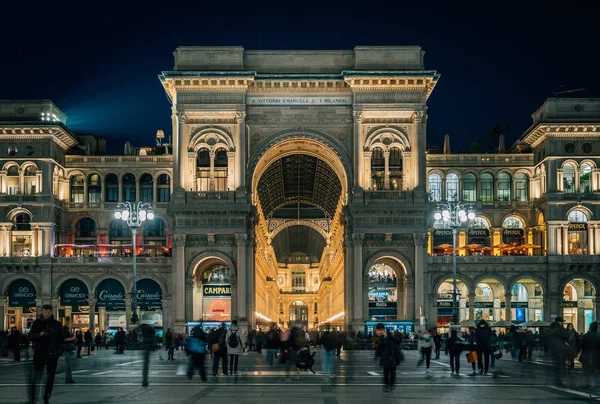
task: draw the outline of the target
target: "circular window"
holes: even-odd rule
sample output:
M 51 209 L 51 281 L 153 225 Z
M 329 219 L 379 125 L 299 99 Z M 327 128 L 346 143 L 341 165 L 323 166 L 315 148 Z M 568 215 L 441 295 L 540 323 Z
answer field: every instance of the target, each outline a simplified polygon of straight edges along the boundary
M 18 152 L 18 150 L 16 146 L 11 145 L 11 146 L 8 147 L 8 155 L 11 156 L 15 156 Z
M 589 143 L 585 143 L 582 145 L 582 149 L 583 153 L 588 154 L 590 154 L 592 151 L 592 145 Z
M 569 154 L 573 154 L 575 151 L 575 145 L 572 143 L 567 143 L 564 148 L 565 152 Z
M 26 146 L 25 153 L 28 156 L 30 156 L 34 154 L 34 147 L 32 146 Z
M 579 104 L 578 104 L 574 106 L 574 110 L 577 112 L 582 112 L 583 110 L 583 106 Z

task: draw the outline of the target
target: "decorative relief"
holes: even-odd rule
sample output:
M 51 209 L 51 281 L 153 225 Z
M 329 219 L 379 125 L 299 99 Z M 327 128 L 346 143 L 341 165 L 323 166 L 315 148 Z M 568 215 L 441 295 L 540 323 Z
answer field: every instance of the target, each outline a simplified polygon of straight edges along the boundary
M 186 241 L 187 235 L 183 234 L 173 234 L 172 239 L 176 247 L 183 247 L 186 245 Z
M 289 114 L 285 115 L 279 114 L 254 114 L 248 115 L 246 122 L 249 124 L 289 124 L 300 123 L 323 124 L 349 124 L 353 123 L 352 115 L 346 114 L 342 114 L 322 112 L 318 112 L 317 114 Z
M 355 103 L 402 103 L 411 102 L 416 103 L 425 102 L 425 92 L 421 91 L 411 91 L 409 92 L 397 92 L 367 93 L 357 93 L 355 96 Z
M 191 93 L 181 92 L 177 94 L 177 104 L 243 104 L 244 102 L 243 94 L 211 93 Z

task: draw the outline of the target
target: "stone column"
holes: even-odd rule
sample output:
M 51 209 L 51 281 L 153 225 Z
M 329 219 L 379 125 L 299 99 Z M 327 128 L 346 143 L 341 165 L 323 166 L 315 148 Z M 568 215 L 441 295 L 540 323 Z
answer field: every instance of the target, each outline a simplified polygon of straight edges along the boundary
M 255 292 L 256 288 L 255 281 L 254 258 L 254 248 L 255 244 L 253 235 L 250 235 L 246 244 L 246 266 L 245 270 L 246 278 L 246 296 L 247 306 L 246 312 L 250 325 L 256 324 L 255 317 L 256 308 L 255 299 Z
M 42 306 L 45 304 L 41 298 L 37 298 L 35 299 L 36 303 L 36 314 L 35 316 L 36 318 L 41 315 L 42 310 Z
M 428 316 L 425 298 L 427 294 L 426 287 L 424 280 L 425 264 L 425 255 L 423 246 L 424 242 L 427 238 L 427 234 L 417 233 L 413 233 L 414 251 L 414 262 L 415 284 L 415 318 L 420 320 L 420 316 Z
M 131 323 L 132 309 L 132 302 L 130 297 L 125 297 L 125 301 L 126 321 L 126 329 L 130 329 L 128 328 L 133 325 Z
M 152 196 L 152 206 L 155 207 L 158 200 L 157 193 L 157 185 L 158 179 L 153 179 Z
M 195 321 L 199 319 L 194 318 L 194 297 L 195 279 L 186 279 L 185 282 L 185 321 Z
M 593 224 L 589 224 L 588 222 L 588 240 L 587 242 L 588 254 L 593 255 L 595 254 L 595 233 L 595 225 Z
M 512 320 L 511 315 L 511 309 L 512 309 L 511 305 L 512 293 L 505 293 L 505 318 L 507 321 L 511 321 Z M 528 317 L 528 321 L 530 321 Z
M 426 149 L 426 125 L 427 117 L 425 111 L 415 111 L 413 117 L 413 121 L 415 125 L 415 136 L 411 145 L 411 160 L 412 158 L 411 170 L 413 174 L 413 179 L 412 184 L 408 184 L 408 187 L 420 188 L 420 189 L 425 190 L 426 167 L 425 161 L 426 157 L 425 153 Z
M 179 189 L 181 188 L 186 189 L 186 171 L 184 165 L 180 164 L 187 158 L 187 146 L 184 137 L 184 129 L 186 121 L 184 112 L 178 111 L 176 109 L 176 105 L 173 108 L 173 124 L 174 128 L 173 145 L 173 166 L 174 170 L 173 175 L 173 189 Z
M 361 317 L 363 321 L 363 328 L 364 326 L 364 322 L 370 320 L 369 313 L 368 295 L 369 289 L 369 281 L 368 277 L 363 277 L 362 288 L 362 303 L 363 301 L 362 307 L 363 309 Z M 399 308 L 401 304 L 398 298 L 397 307 L 398 311 L 397 312 L 397 318 L 400 314 Z
M 88 203 L 88 196 L 89 198 L 88 191 L 88 181 L 86 176 L 84 179 L 84 194 L 83 203 L 83 207 L 87 207 Z
M 476 296 L 474 292 L 473 293 L 469 293 L 469 302 L 468 300 L 469 306 L 469 320 L 474 321 L 475 319 L 475 313 L 474 315 L 475 309 L 475 302 Z
M 138 179 L 138 177 L 136 177 L 135 189 L 136 195 L 135 199 L 136 203 L 140 201 L 141 199 L 140 193 L 140 189 L 141 175 Z
M 406 293 L 404 289 L 406 284 L 403 278 L 398 277 L 397 280 L 397 320 L 406 320 L 405 311 L 406 307 L 404 303 Z M 364 285 L 368 288 L 368 281 Z M 368 301 L 368 290 L 367 292 L 367 303 Z
M 89 327 L 92 332 L 93 336 L 95 336 L 95 326 L 96 326 L 95 322 L 96 300 L 94 299 L 88 299 L 89 311 Z
M 372 181 L 371 162 L 372 152 L 370 151 L 367 151 L 363 152 L 364 159 L 363 157 L 364 176 L 363 185 L 363 189 L 370 190 L 372 189 Z
M 182 332 L 185 330 L 185 279 L 186 275 L 185 260 L 185 254 L 186 234 L 173 234 L 172 241 L 173 241 L 172 266 L 172 278 L 171 295 L 173 298 L 172 316 L 170 316 L 173 322 L 173 331 Z
M 170 323 L 169 310 L 169 300 L 171 300 L 167 298 L 163 298 L 161 302 L 162 302 L 162 317 L 164 336 L 166 336 L 167 329 L 171 327 Z
M 232 275 L 230 279 L 231 291 L 231 316 L 232 320 L 241 317 L 238 315 L 237 306 L 238 297 L 237 288 L 237 277 L 233 276 Z
M 389 168 L 389 160 L 390 152 L 386 151 L 382 154 L 384 154 L 384 189 L 388 190 L 390 189 Z
M 353 274 L 354 290 L 352 295 L 354 308 L 353 315 L 353 322 L 352 324 L 355 329 L 361 329 L 364 327 L 363 308 L 365 304 L 363 300 L 363 250 L 362 252 L 364 237 L 364 233 L 354 233 L 352 236 L 354 248 L 353 264 Z
M 213 191 L 215 190 L 214 171 L 214 161 L 216 154 L 215 152 L 211 151 L 210 153 L 209 151 L 210 163 L 209 191 Z
M 32 229 L 31 246 L 31 255 L 34 256 L 39 256 L 38 251 L 38 227 L 36 226 L 32 226 L 31 229 Z
M 120 175 L 118 178 L 118 202 L 123 202 L 123 189 L 122 178 Z
M 354 126 L 353 128 L 352 147 L 354 152 L 353 159 L 354 181 L 354 189 L 359 188 L 368 189 L 369 185 L 367 184 L 368 178 L 365 178 L 366 167 L 365 166 L 365 162 L 361 157 L 361 153 L 364 149 L 364 142 L 361 131 L 362 113 L 361 111 L 353 111 Z
M 246 317 L 249 321 L 248 314 L 247 300 L 248 284 L 247 276 L 248 277 L 246 257 L 246 247 L 248 242 L 248 238 L 247 234 L 236 234 L 237 256 L 236 264 L 237 278 L 237 314 L 238 318 Z
M 106 188 L 105 183 L 105 178 L 103 177 L 101 177 L 100 181 L 101 187 L 100 206 L 102 208 L 104 208 Z
M 235 179 L 234 186 L 237 187 L 236 191 L 239 191 L 240 196 L 244 195 L 246 191 L 245 187 L 246 163 L 246 133 L 245 122 L 246 112 L 237 112 L 236 115 L 237 125 L 237 129 L 234 134 L 235 154 Z
M 413 316 L 415 312 L 415 283 L 414 279 L 406 279 L 406 287 L 405 302 L 407 317 L 406 315 L 406 320 L 414 320 L 418 322 L 418 319 L 415 319 Z
M 354 248 L 351 235 L 346 235 L 345 238 L 346 252 L 344 274 L 344 291 L 345 293 L 344 300 L 345 326 L 347 327 L 352 324 L 353 318 L 353 312 L 352 299 L 354 295 L 354 281 L 352 276 L 354 265 Z
M 0 329 L 5 330 L 7 330 L 7 325 L 6 318 L 7 318 L 6 314 L 7 298 L 4 296 L 0 296 Z
M 52 309 L 52 313 L 55 319 L 58 320 L 59 320 L 58 311 L 59 313 L 59 299 L 57 298 L 52 298 L 51 301 Z
M 228 160 L 227 184 L 227 191 L 234 191 L 235 189 L 235 157 L 236 153 L 234 152 L 227 152 Z
M 563 255 L 569 255 L 569 250 L 568 233 L 568 229 L 567 225 L 563 225 L 562 228 L 562 239 Z

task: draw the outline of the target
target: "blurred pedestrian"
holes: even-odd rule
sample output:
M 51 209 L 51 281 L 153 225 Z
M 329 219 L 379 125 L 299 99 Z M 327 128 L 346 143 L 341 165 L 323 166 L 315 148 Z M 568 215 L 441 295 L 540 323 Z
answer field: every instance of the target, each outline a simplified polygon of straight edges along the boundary
M 273 367 L 276 354 L 280 344 L 279 334 L 276 329 L 275 325 L 272 325 L 269 331 L 266 336 L 266 340 L 265 344 L 266 348 L 266 362 L 272 367 Z
M 89 356 L 92 348 L 93 339 L 92 337 L 92 333 L 90 329 L 89 329 L 85 331 L 84 336 L 84 340 L 85 346 L 87 349 L 87 356 Z
M 600 371 L 600 339 L 599 326 L 598 322 L 592 322 L 587 333 L 581 338 L 579 347 L 581 353 L 578 361 L 582 363 L 585 374 L 583 377 L 584 382 L 583 387 L 586 388 L 598 388 L 597 378 Z
M 141 334 L 142 345 L 143 353 L 143 381 L 142 386 L 147 387 L 149 384 L 148 375 L 149 377 L 149 368 L 150 352 L 154 349 L 155 339 L 155 333 L 153 329 L 150 325 L 144 323 L 139 326 L 139 334 Z
M 30 338 L 34 343 L 33 371 L 30 386 L 30 394 L 29 399 L 30 403 L 37 403 L 37 387 L 41 380 L 44 367 L 46 370 L 46 381 L 44 397 L 44 404 L 48 404 L 51 397 L 59 357 L 62 353 L 63 337 L 63 329 L 61 323 L 55 320 L 52 311 L 52 306 L 47 304 L 42 306 L 41 315 L 38 319 L 33 322 L 29 334 Z
M 19 362 L 21 359 L 21 345 L 20 347 L 21 342 L 20 340 L 21 334 L 16 326 L 11 327 L 11 332 L 8 338 L 8 349 L 12 350 L 14 358 L 14 361 Z
M 386 331 L 383 322 L 376 325 L 376 333 L 378 337 L 377 352 L 376 357 L 380 359 L 380 364 L 384 369 L 384 383 L 383 392 L 389 392 L 395 390 L 396 370 L 397 367 L 403 359 L 403 355 L 400 349 L 399 342 L 395 339 L 390 330 Z
M 73 356 L 76 349 L 75 345 L 76 343 L 76 338 L 71 332 L 67 326 L 63 326 L 63 338 L 64 342 L 63 347 L 63 352 L 65 359 L 65 383 L 70 384 L 75 383 L 72 378 Z
M 213 376 L 217 377 L 219 370 L 219 362 L 222 361 L 223 363 L 223 375 L 228 375 L 227 351 L 226 340 L 226 334 L 225 323 L 221 323 L 220 327 L 212 333 L 210 334 L 211 338 L 209 341 L 210 346 L 213 353 Z
M 491 349 L 490 342 L 492 335 L 492 331 L 486 321 L 482 319 L 478 324 L 478 326 L 475 331 L 475 339 L 477 350 L 478 363 L 479 373 L 487 374 L 489 369 Z
M 463 350 L 464 346 L 464 342 L 458 335 L 457 330 L 452 330 L 451 335 L 446 341 L 446 349 L 450 357 L 451 375 L 460 375 L 460 356 Z
M 170 328 L 169 327 L 165 336 L 165 341 L 166 349 L 168 352 L 168 360 L 174 360 L 174 349 L 175 351 L 174 342 L 174 337 L 172 332 Z M 202 327 L 200 326 L 196 326 L 200 328 Z
M 324 377 L 329 378 L 335 378 L 333 360 L 335 353 L 337 344 L 337 340 L 335 332 L 333 332 L 328 328 L 322 334 L 317 343 L 322 346 L 324 350 L 321 356 L 322 360 L 322 368 Z
M 83 335 L 81 332 L 81 330 L 76 330 L 75 336 L 76 340 L 77 349 L 76 358 L 81 358 L 81 352 L 83 345 Z
M 546 340 L 548 347 L 553 359 L 554 371 L 554 385 L 563 386 L 562 380 L 565 364 L 566 350 L 568 346 L 569 334 L 564 327 L 564 321 L 562 317 L 556 317 L 554 322 L 550 326 L 546 334 Z
M 230 374 L 237 374 L 239 358 L 242 352 L 242 345 L 243 345 L 241 337 L 242 333 L 238 325 L 237 320 L 232 320 L 231 326 L 227 332 L 225 337 L 227 348 L 227 353 L 229 360 L 229 370 Z
M 201 325 L 200 325 L 193 328 L 191 336 L 185 339 L 186 343 L 186 350 L 190 356 L 190 360 L 187 371 L 187 377 L 191 380 L 195 371 L 198 370 L 202 381 L 207 383 L 207 378 L 204 363 L 206 355 L 208 352 L 208 346 L 207 337 Z
M 422 364 L 424 359 L 426 364 L 426 368 L 425 373 L 428 374 L 430 373 L 430 365 L 432 350 L 434 343 L 434 339 L 432 335 L 429 330 L 425 329 L 422 336 L 419 339 L 419 343 L 418 347 L 419 351 L 422 356 L 418 363 L 417 367 Z
M 96 350 L 100 350 L 101 349 L 102 337 L 100 333 L 101 332 L 97 332 L 95 336 L 95 342 Z

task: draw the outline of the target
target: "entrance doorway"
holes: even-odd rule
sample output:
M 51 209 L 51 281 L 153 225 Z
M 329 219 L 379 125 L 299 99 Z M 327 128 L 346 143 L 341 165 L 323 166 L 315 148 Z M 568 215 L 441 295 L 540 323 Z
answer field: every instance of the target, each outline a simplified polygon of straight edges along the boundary
M 299 325 L 304 328 L 308 328 L 308 305 L 301 301 L 294 301 L 290 306 L 290 312 L 289 325 L 291 326 L 295 324 Z

